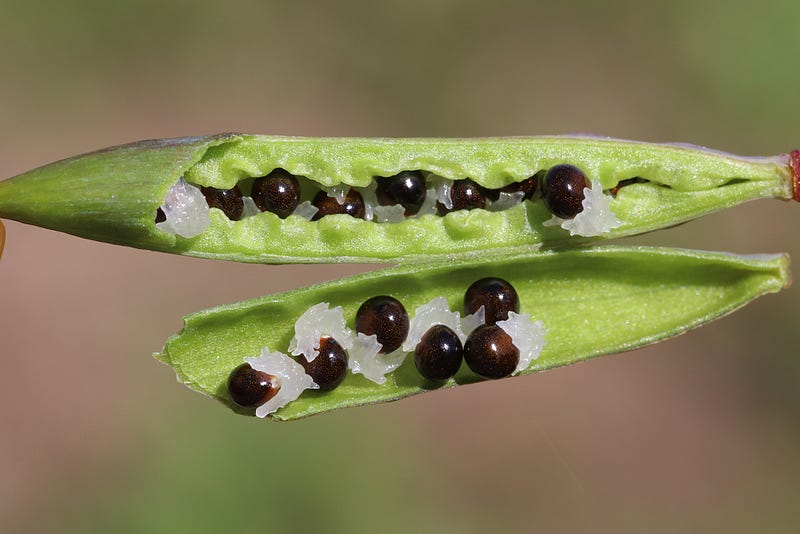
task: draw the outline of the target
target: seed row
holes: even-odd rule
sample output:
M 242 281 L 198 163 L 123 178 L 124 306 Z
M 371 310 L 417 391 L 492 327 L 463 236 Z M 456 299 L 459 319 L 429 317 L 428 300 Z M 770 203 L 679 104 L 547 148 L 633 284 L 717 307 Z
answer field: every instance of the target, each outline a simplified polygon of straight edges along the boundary
M 484 378 L 501 378 L 524 369 L 541 353 L 546 332 L 541 321 L 534 322 L 526 315 L 519 315 L 519 299 L 512 285 L 501 278 L 483 278 L 472 284 L 464 295 L 465 318 L 450 310 L 446 299 L 439 297 L 417 308 L 411 320 L 402 303 L 393 297 L 381 295 L 370 298 L 360 306 L 355 316 L 356 334 L 347 328 L 341 306 L 331 309 L 328 303 L 319 303 L 308 309 L 295 323 L 295 335 L 289 344 L 289 353 L 298 358 L 264 348 L 260 357 L 245 359 L 245 363 L 233 370 L 228 381 L 229 397 L 238 405 L 257 408 L 256 415 L 263 417 L 295 399 L 306 389 L 333 390 L 344 380 L 348 369 L 380 384 L 385 383 L 387 375 L 399 367 L 410 352 L 414 352 L 414 363 L 421 376 L 433 383 L 442 382 L 456 375 L 464 360 L 474 373 Z M 279 403 L 275 400 L 283 392 Z
M 250 186 L 250 196 L 246 196 L 239 184 L 226 190 L 202 186 L 196 196 L 202 195 L 208 208 L 217 208 L 233 221 L 263 212 L 270 212 L 284 219 L 294 214 L 315 221 L 327 216 L 341 214 L 377 222 L 401 222 L 407 218 L 433 214 L 442 216 L 455 211 L 478 209 L 501 211 L 532 199 L 541 184 L 541 198 L 554 217 L 552 224 L 560 224 L 577 216 L 586 210 L 587 214 L 610 213 L 609 202 L 613 196 L 604 193 L 599 182 L 589 180 L 582 170 L 572 165 L 561 164 L 499 189 L 487 189 L 468 178 L 454 181 L 418 170 L 404 171 L 389 177 L 376 176 L 369 186 L 362 188 L 340 185 L 328 187 L 320 186 L 305 178 L 296 176 L 281 168 L 275 169 L 265 176 L 255 178 Z M 207 224 L 193 221 L 188 235 L 173 225 L 167 225 L 167 212 L 184 214 L 190 212 L 170 202 L 171 190 L 163 206 L 158 208 L 155 219 L 162 229 L 187 237 L 192 237 L 206 228 Z M 586 192 L 599 187 L 599 196 L 595 201 L 605 205 L 601 208 L 586 206 Z M 600 224 L 597 235 L 620 224 L 612 214 L 607 224 Z M 182 180 L 174 186 L 182 188 L 181 198 L 191 196 L 192 185 Z M 574 233 L 581 233 L 581 227 L 564 227 Z M 625 184 L 621 183 L 613 190 L 614 195 Z M 177 202 L 189 203 L 197 203 L 195 199 Z

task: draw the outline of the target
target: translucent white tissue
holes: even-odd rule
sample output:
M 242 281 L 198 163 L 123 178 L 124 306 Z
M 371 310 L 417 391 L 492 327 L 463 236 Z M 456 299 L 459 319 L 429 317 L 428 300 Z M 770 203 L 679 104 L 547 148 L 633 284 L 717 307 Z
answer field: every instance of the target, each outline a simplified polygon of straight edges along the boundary
M 572 219 L 564 219 L 554 216 L 549 220 L 544 222 L 545 226 L 560 226 L 564 229 L 569 231 L 571 236 L 578 235 L 588 237 L 599 236 L 615 228 L 619 227 L 622 223 L 613 212 L 610 207 L 611 196 L 603 193 L 602 184 L 597 180 L 592 180 L 592 188 L 583 188 L 585 197 L 582 202 L 583 210 Z
M 263 418 L 298 398 L 305 389 L 318 389 L 319 387 L 310 376 L 305 373 L 304 367 L 285 354 L 277 351 L 273 352 L 266 346 L 259 357 L 245 358 L 245 362 L 254 369 L 276 377 L 278 389 L 277 393 L 268 401 L 256 409 L 256 417 Z
M 210 226 L 210 211 L 204 196 L 199 188 L 186 182 L 182 177 L 168 191 L 161 209 L 166 217 L 165 221 L 156 223 L 156 227 L 160 230 L 187 238 L 195 237 L 205 231 Z
M 243 207 L 242 218 L 245 218 L 257 215 L 261 213 L 260 209 L 256 205 L 252 198 L 248 196 L 243 196 Z
M 484 314 L 482 306 L 473 316 L 469 315 L 462 320 L 459 312 L 450 311 L 448 301 L 443 297 L 438 297 L 416 308 L 414 316 L 410 321 L 408 335 L 401 348 L 405 352 L 413 352 L 425 333 L 434 325 L 444 325 L 451 329 L 459 338 L 463 344 L 471 331 L 484 323 Z
M 499 321 L 495 324 L 502 329 L 511 337 L 513 345 L 519 350 L 519 362 L 514 372 L 516 373 L 526 369 L 530 365 L 533 360 L 538 358 L 546 342 L 545 338 L 547 330 L 542 321 L 531 321 L 529 314 L 518 314 L 512 311 L 509 311 L 507 320 Z
M 295 322 L 295 335 L 290 342 L 289 347 L 290 353 L 295 356 L 304 355 L 309 362 L 313 361 L 319 354 L 320 337 L 330 337 L 337 341 L 346 351 L 353 347 L 352 332 L 346 326 L 342 308 L 340 306 L 330 309 L 329 304 L 322 302 L 311 307 Z
M 386 380 L 386 375 L 396 370 L 404 361 L 406 354 L 401 348 L 389 354 L 379 354 L 382 346 L 377 340 L 377 336 L 358 333 L 349 352 L 349 368 L 353 374 L 361 374 L 366 378 L 378 384 L 384 384 Z
M 306 200 L 299 204 L 296 208 L 292 215 L 300 216 L 310 221 L 319 210 L 318 208 L 313 205 L 310 201 Z

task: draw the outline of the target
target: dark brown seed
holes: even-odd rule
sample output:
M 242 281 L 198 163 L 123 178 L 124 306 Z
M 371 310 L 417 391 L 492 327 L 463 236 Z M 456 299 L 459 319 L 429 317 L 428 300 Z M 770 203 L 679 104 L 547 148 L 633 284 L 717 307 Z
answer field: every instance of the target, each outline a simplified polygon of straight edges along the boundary
M 356 314 L 356 331 L 368 335 L 376 335 L 378 342 L 382 344 L 381 353 L 391 353 L 401 346 L 408 334 L 409 328 L 409 317 L 401 302 L 390 296 L 377 296 L 369 299 L 360 306 Z
M 328 337 L 320 338 L 319 355 L 310 363 L 302 354 L 297 361 L 304 367 L 306 372 L 323 391 L 328 391 L 334 389 L 342 382 L 346 375 L 348 367 L 348 358 L 347 354 L 340 344 L 332 338 Z
M 578 167 L 563 164 L 552 167 L 545 176 L 542 189 L 542 197 L 549 210 L 558 217 L 565 219 L 571 219 L 583 210 L 582 202 L 584 198 L 584 188 L 590 187 L 589 181 L 584 173 Z
M 249 364 L 244 363 L 233 370 L 229 377 L 227 385 L 229 395 L 232 401 L 241 406 L 250 407 L 260 406 L 268 401 L 277 393 L 280 388 L 277 384 L 276 377 L 254 369 Z
M 294 212 L 299 202 L 301 192 L 297 178 L 283 169 L 277 168 L 264 177 L 257 178 L 253 183 L 251 195 L 256 206 L 262 211 L 269 211 L 284 219 Z
M 389 177 L 376 177 L 377 187 L 376 193 L 378 200 L 381 205 L 387 205 L 400 204 L 406 209 L 406 215 L 413 215 L 417 213 L 425 200 L 427 192 L 425 178 L 421 171 L 404 171 L 396 175 Z
M 415 349 L 414 363 L 417 369 L 422 376 L 430 380 L 445 380 L 455 375 L 459 370 L 463 357 L 463 346 L 455 332 L 445 325 L 434 325 L 422 337 L 420 342 Z
M 646 183 L 649 181 L 638 177 L 634 177 L 629 179 L 621 180 L 615 187 L 610 190 L 610 194 L 616 197 L 617 193 L 619 192 L 620 188 L 630 185 L 640 183 Z
M 484 305 L 485 317 L 485 324 L 492 325 L 501 320 L 506 320 L 510 311 L 519 313 L 519 300 L 517 292 L 510 283 L 503 279 L 494 277 L 487 277 L 474 282 L 466 291 L 464 299 L 464 306 L 467 313 L 472 314 L 477 312 L 480 307 Z
M 158 223 L 166 221 L 166 216 L 163 210 L 159 207 L 156 213 L 155 222 Z
M 475 329 L 467 339 L 464 348 L 465 361 L 471 370 L 482 377 L 495 379 L 510 375 L 516 368 L 519 362 L 519 351 L 513 344 L 511 338 L 503 329 L 496 325 L 484 325 Z
M 485 208 L 486 198 L 483 188 L 470 179 L 453 181 L 450 193 L 452 204 L 452 209 L 447 209 L 442 203 L 437 203 L 439 215 L 444 215 L 452 211 L 478 209 Z
M 365 207 L 363 199 L 360 193 L 355 188 L 350 188 L 344 199 L 344 203 L 340 205 L 336 198 L 330 196 L 324 191 L 320 191 L 313 199 L 312 204 L 320 210 L 314 216 L 311 220 L 317 220 L 327 215 L 346 214 L 358 218 L 364 218 L 365 212 Z
M 241 191 L 238 185 L 226 190 L 209 187 L 202 187 L 201 190 L 206 199 L 208 205 L 212 208 L 217 208 L 223 211 L 228 218 L 232 220 L 240 220 L 243 212 L 243 199 Z
M 540 172 L 533 176 L 520 182 L 515 182 L 503 187 L 499 189 L 487 189 L 486 194 L 489 199 L 496 202 L 499 198 L 501 192 L 511 194 L 521 192 L 524 194 L 521 200 L 529 200 L 535 192 L 540 177 L 543 177 L 544 172 Z

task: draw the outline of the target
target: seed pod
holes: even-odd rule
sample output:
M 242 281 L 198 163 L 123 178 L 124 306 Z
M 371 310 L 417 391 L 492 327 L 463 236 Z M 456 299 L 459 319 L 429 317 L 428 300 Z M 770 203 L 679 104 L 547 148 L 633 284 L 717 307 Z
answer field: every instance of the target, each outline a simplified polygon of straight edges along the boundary
M 116 147 L 54 163 L 0 183 L 0 216 L 106 242 L 209 258 L 266 263 L 348 261 L 414 262 L 490 253 L 509 248 L 541 246 L 552 248 L 653 231 L 756 198 L 800 199 L 800 153 L 767 158 L 744 158 L 694 147 L 652 144 L 586 137 L 463 139 L 355 139 L 299 138 L 228 134 L 210 137 L 149 141 Z M 645 181 L 621 187 L 609 206 L 622 224 L 595 237 L 573 236 L 559 226 L 544 226 L 552 215 L 538 198 L 500 211 L 478 209 L 455 211 L 444 216 L 424 215 L 393 223 L 378 223 L 357 218 L 324 217 L 312 222 L 298 216 L 279 217 L 267 212 L 233 221 L 213 209 L 207 227 L 189 238 L 157 228 L 155 217 L 171 188 L 182 178 L 196 186 L 230 190 L 242 180 L 262 176 L 279 167 L 320 187 L 343 185 L 366 189 L 377 176 L 392 176 L 404 171 L 424 171 L 455 181 L 468 177 L 484 189 L 499 189 L 561 164 L 575 165 L 607 192 L 633 176 Z
M 464 290 L 477 278 L 492 276 L 506 279 L 516 290 L 523 310 L 547 329 L 544 347 L 519 374 L 526 374 L 574 363 L 596 356 L 629 350 L 675 335 L 737 309 L 761 294 L 778 291 L 789 284 L 788 257 L 780 255 L 744 256 L 658 248 L 595 247 L 549 252 L 471 258 L 455 264 L 434 263 L 406 265 L 208 310 L 186 317 L 184 330 L 169 340 L 157 358 L 175 367 L 180 380 L 188 386 L 224 402 L 240 413 L 252 413 L 231 403 L 224 392 L 228 373 L 246 358 L 259 354 L 265 346 L 283 351 L 294 333 L 294 323 L 307 309 L 324 302 L 342 307 L 343 316 L 351 322 L 362 303 L 372 296 L 389 293 L 403 287 L 403 305 L 412 310 L 439 297 L 445 297 L 453 310 L 462 304 Z M 384 383 L 377 383 L 350 373 L 336 390 L 320 394 L 305 393 L 270 416 L 277 419 L 293 419 L 344 407 L 394 400 L 427 391 L 429 385 L 406 357 L 405 363 L 387 376 Z M 454 377 L 441 384 L 444 388 L 481 380 L 465 366 Z

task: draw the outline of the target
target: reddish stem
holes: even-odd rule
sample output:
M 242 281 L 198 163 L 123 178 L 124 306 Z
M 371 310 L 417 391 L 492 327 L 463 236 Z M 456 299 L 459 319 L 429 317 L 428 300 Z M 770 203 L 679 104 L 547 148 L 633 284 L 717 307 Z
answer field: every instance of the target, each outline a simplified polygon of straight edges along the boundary
M 4 247 L 5 237 L 5 228 L 1 220 L 0 223 L 0 256 L 2 256 L 2 252 Z
M 800 202 L 800 150 L 795 150 L 790 153 L 790 167 L 792 172 L 793 178 L 793 200 Z

